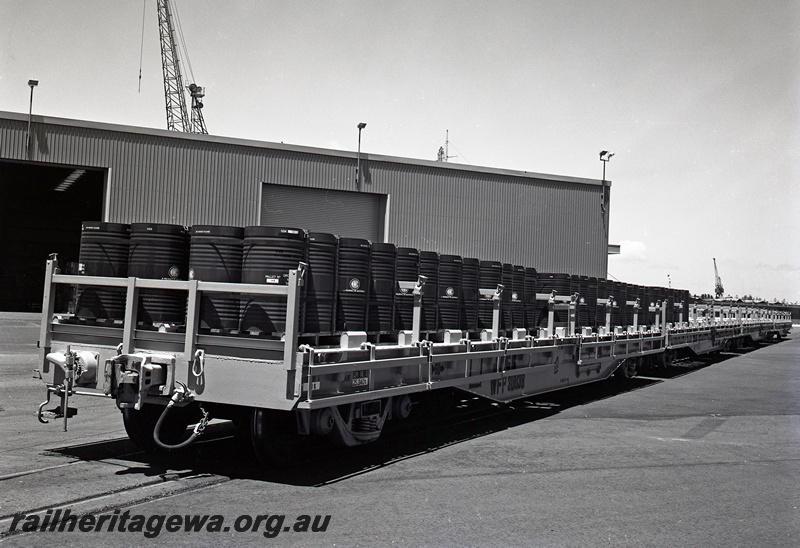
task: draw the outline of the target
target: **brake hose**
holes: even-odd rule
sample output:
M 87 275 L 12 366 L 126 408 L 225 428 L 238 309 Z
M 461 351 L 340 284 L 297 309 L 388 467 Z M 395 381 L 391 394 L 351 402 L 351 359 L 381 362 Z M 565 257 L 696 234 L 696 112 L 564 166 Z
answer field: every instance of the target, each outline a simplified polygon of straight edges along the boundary
M 182 442 L 174 445 L 165 444 L 159 438 L 160 429 L 167 415 L 172 407 L 178 402 L 184 399 L 187 388 L 183 383 L 177 382 L 178 386 L 166 407 L 160 416 L 155 426 L 153 433 L 153 439 L 157 446 L 168 451 L 178 450 L 188 446 L 197 438 L 202 434 L 208 422 L 208 413 L 201 406 L 200 409 L 203 414 L 202 418 L 195 426 L 193 432 L 189 438 Z

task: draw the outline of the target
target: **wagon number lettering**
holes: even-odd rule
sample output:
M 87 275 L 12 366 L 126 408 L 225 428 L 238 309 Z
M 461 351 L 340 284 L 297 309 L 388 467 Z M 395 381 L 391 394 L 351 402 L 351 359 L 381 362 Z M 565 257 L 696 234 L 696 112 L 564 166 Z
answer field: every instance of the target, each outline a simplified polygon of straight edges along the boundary
M 491 395 L 496 395 L 508 392 L 520 391 L 525 388 L 525 374 L 514 375 L 491 380 L 490 387 Z
M 369 370 L 357 370 L 353 371 L 352 378 L 352 386 L 356 387 L 357 386 L 369 386 Z

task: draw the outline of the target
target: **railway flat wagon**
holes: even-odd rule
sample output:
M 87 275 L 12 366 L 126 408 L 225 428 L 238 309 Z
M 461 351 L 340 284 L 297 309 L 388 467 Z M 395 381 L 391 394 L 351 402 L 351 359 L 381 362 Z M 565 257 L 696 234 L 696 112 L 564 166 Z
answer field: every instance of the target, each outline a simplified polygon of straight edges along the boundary
M 477 301 L 461 309 L 491 312 L 479 332 L 471 320 L 461 326 L 453 299 L 464 297 L 441 280 L 433 299 L 425 298 L 426 275 L 391 280 L 381 295 L 398 295 L 397 308 L 381 314 L 381 330 L 368 331 L 369 322 L 349 321 L 359 329 L 337 329 L 337 305 L 318 306 L 325 296 L 346 301 L 348 315 L 356 303 L 368 310 L 384 303 L 370 300 L 370 283 L 354 274 L 326 293 L 321 288 L 335 277 L 323 276 L 305 261 L 309 253 L 300 250 L 295 264 L 267 275 L 265 283 L 206 281 L 168 269 L 167 279 L 108 275 L 61 275 L 56 256 L 47 261 L 40 337 L 41 361 L 40 377 L 46 386 L 47 400 L 39 405 L 38 419 L 63 419 L 64 431 L 75 410 L 69 405 L 77 395 L 114 399 L 131 439 L 144 448 L 159 450 L 181 449 L 200 436 L 210 418 L 233 420 L 264 462 L 289 463 L 310 437 L 323 437 L 351 447 L 377 440 L 387 421 L 408 418 L 414 398 L 421 393 L 454 388 L 501 403 L 618 376 L 629 379 L 643 366 L 668 365 L 681 355 L 717 352 L 748 342 L 788 335 L 792 320 L 787 312 L 752 307 L 689 302 L 688 293 L 652 299 L 629 288 L 624 299 L 598 290 L 599 281 L 578 280 L 568 289 L 541 291 L 521 285 L 528 270 L 521 266 L 513 299 L 502 297 L 507 288 L 501 283 L 467 292 Z M 281 318 L 278 332 L 231 330 L 236 321 L 214 322 L 208 316 L 216 303 L 230 319 L 254 302 L 267 303 L 258 309 Z M 64 291 L 111 298 L 114 314 L 56 313 L 57 295 Z M 152 322 L 146 310 L 154 295 L 164 302 L 183 304 L 181 321 Z M 302 325 L 320 324 L 310 318 L 311 284 L 316 283 L 313 311 L 324 310 L 327 332 L 305 333 Z M 425 311 L 443 305 L 432 317 L 452 318 L 450 326 L 432 330 Z M 411 312 L 401 329 L 391 328 L 392 318 L 398 318 L 401 298 Z M 460 262 L 447 257 L 448 269 Z

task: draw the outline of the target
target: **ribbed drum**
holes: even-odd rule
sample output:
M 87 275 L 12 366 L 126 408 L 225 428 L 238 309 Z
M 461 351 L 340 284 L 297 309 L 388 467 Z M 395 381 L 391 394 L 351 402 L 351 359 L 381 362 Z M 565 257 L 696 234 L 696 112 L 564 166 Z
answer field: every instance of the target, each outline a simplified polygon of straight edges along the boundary
M 495 261 L 480 261 L 480 276 L 479 281 L 480 289 L 487 289 L 496 290 L 497 286 L 502 283 L 502 263 Z M 479 329 L 492 329 L 494 302 L 490 295 L 483 295 L 479 298 L 478 317 L 478 325 Z
M 310 232 L 308 236 L 308 259 L 309 269 L 305 277 L 306 294 L 303 318 L 304 322 L 301 331 L 309 334 L 329 333 L 334 330 L 334 305 L 336 298 L 336 265 L 338 242 L 338 237 L 330 233 Z
M 636 295 L 640 302 L 638 320 L 638 325 L 647 325 L 647 309 L 649 305 L 647 302 L 646 294 L 647 290 L 646 286 L 642 286 L 636 285 Z
M 670 304 L 670 312 L 668 320 L 670 322 L 674 325 L 679 322 L 679 316 L 682 310 L 680 306 L 682 299 L 681 291 L 673 288 L 669 288 Z
M 591 327 L 593 320 L 593 313 L 590 312 L 591 310 L 590 280 L 589 276 L 580 276 L 579 294 L 580 296 L 578 309 L 577 328 L 579 329 L 583 327 Z
M 542 294 L 549 294 L 554 290 L 559 297 L 566 297 L 570 295 L 571 275 L 563 273 L 539 273 L 537 279 L 538 288 L 537 291 Z M 548 319 L 548 299 L 537 300 L 537 307 L 539 311 L 538 321 L 538 325 L 542 327 L 547 327 Z M 564 324 L 568 319 L 567 315 L 556 309 L 554 316 L 554 321 Z
M 423 312 L 420 330 L 423 331 L 433 332 L 437 330 L 438 322 L 438 305 L 439 269 L 439 253 L 430 251 L 420 251 L 420 275 L 426 276 L 427 280 L 423 288 Z
M 513 325 L 512 297 L 514 280 L 514 266 L 509 263 L 502 263 L 501 283 L 505 286 L 501 298 L 502 303 L 501 312 L 501 321 L 500 328 L 504 330 L 512 329 Z
M 673 308 L 674 298 L 672 290 L 669 288 L 665 288 L 661 288 L 663 299 L 662 306 L 666 308 L 666 313 L 663 317 L 666 323 L 673 323 Z
M 635 310 L 633 305 L 628 303 L 634 303 L 638 295 L 638 285 L 625 283 L 626 298 L 626 304 L 624 308 L 624 326 L 632 326 Z
M 592 327 L 596 330 L 597 325 L 596 322 L 596 317 L 598 293 L 598 279 L 594 277 L 589 277 L 587 283 L 586 305 L 587 307 L 587 323 L 584 325 Z
M 337 308 L 336 331 L 366 331 L 366 323 L 368 299 L 368 292 L 370 285 L 370 244 L 369 240 L 354 238 L 340 238 L 338 249 L 337 274 Z
M 239 227 L 208 225 L 195 225 L 190 228 L 189 280 L 229 283 L 240 283 L 242 279 L 243 229 Z M 200 302 L 200 329 L 235 331 L 239 329 L 239 297 L 229 294 L 214 294 L 202 295 Z
M 462 294 L 462 274 L 463 260 L 461 256 L 444 254 L 439 256 L 439 280 L 438 293 L 439 327 L 443 329 L 458 329 L 460 325 Z
M 393 328 L 393 309 L 396 280 L 397 249 L 395 245 L 390 243 L 377 243 L 372 243 L 371 250 L 370 270 L 371 278 L 371 287 L 369 299 L 369 313 L 368 317 L 369 331 L 374 332 L 391 332 Z
M 525 327 L 529 329 L 533 329 L 537 327 L 538 317 L 538 311 L 536 307 L 536 294 L 538 290 L 537 271 L 534 267 L 525 267 L 524 296 L 525 320 Z
M 607 279 L 603 278 L 598 278 L 597 283 L 597 291 L 598 299 L 602 300 L 605 304 L 609 296 L 609 283 Z M 606 327 L 606 316 L 608 309 L 607 304 L 596 306 L 595 315 L 595 322 L 598 327 Z
M 658 299 L 658 295 L 655 287 L 651 286 L 645 286 L 644 289 L 645 293 L 645 297 L 640 310 L 641 312 L 639 320 L 641 324 L 649 326 L 653 325 L 655 322 L 655 312 L 650 311 L 650 307 L 655 306 Z
M 689 318 L 689 305 L 691 297 L 690 292 L 686 290 L 682 290 L 678 289 L 677 292 L 676 298 L 682 303 L 682 307 L 676 310 L 678 317 L 676 317 L 676 322 L 681 321 L 681 313 L 683 322 L 688 322 Z
M 395 311 L 394 326 L 396 331 L 405 330 L 411 330 L 413 321 L 413 309 L 414 297 L 412 291 L 407 289 L 401 289 L 398 284 L 395 288 Z M 396 281 L 417 282 L 419 271 L 419 252 L 416 248 L 402 247 L 398 247 L 396 259 Z
M 625 303 L 627 299 L 627 293 L 625 284 L 614 280 L 609 282 L 609 289 L 610 293 L 614 298 L 616 305 L 612 310 L 612 320 L 611 327 L 624 326 Z
M 575 315 L 576 329 L 578 329 L 582 326 L 581 319 L 581 313 L 585 311 L 585 306 L 580 304 L 582 298 L 585 303 L 585 296 L 582 290 L 581 277 L 577 275 L 570 275 L 570 285 L 569 296 L 576 294 L 578 294 L 579 300 L 576 306 Z M 567 322 L 569 318 L 565 310 L 564 320 Z
M 462 302 L 461 329 L 467 331 L 478 331 L 478 312 L 480 269 L 480 261 L 475 258 L 463 258 L 462 265 Z
M 511 303 L 512 321 L 511 328 L 524 328 L 526 324 L 525 314 L 524 299 L 525 273 L 525 267 L 521 265 L 513 265 L 513 281 L 511 291 Z
M 125 224 L 98 222 L 83 222 L 82 227 L 79 260 L 84 266 L 84 274 L 91 276 L 116 277 L 127 277 L 130 240 L 130 225 Z M 125 288 L 95 287 L 79 287 L 76 311 L 76 316 L 83 318 L 112 319 L 124 319 L 126 292 Z
M 654 308 L 660 306 L 660 302 L 661 298 L 659 288 L 655 286 L 648 286 L 648 308 Z M 654 326 L 656 316 L 659 315 L 660 317 L 660 311 L 653 309 L 655 310 L 648 310 L 648 314 L 649 324 Z
M 131 229 L 128 269 L 128 275 L 136 278 L 186 280 L 188 277 L 188 259 L 186 233 L 184 226 L 168 224 L 133 223 Z M 171 324 L 184 322 L 186 295 L 185 291 L 144 289 L 139 292 L 138 322 L 148 324 Z
M 307 263 L 308 244 L 306 230 L 296 228 L 257 226 L 252 226 L 244 228 L 244 238 L 242 268 L 242 282 L 248 284 L 288 285 L 289 270 L 298 268 L 300 262 Z M 270 336 L 282 334 L 286 329 L 286 310 L 287 300 L 285 296 L 261 296 L 247 295 L 242 297 L 242 313 L 241 330 Z M 302 313 L 300 320 L 302 326 Z

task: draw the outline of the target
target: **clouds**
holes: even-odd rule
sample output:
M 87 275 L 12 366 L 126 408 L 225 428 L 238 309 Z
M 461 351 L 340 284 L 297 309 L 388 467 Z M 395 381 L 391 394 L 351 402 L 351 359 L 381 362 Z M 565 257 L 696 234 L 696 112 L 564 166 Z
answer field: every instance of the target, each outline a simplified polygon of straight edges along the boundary
M 648 261 L 647 246 L 643 241 L 627 240 L 622 240 L 620 244 L 621 248 L 619 257 L 615 260 L 619 262 L 628 263 L 644 263 Z

